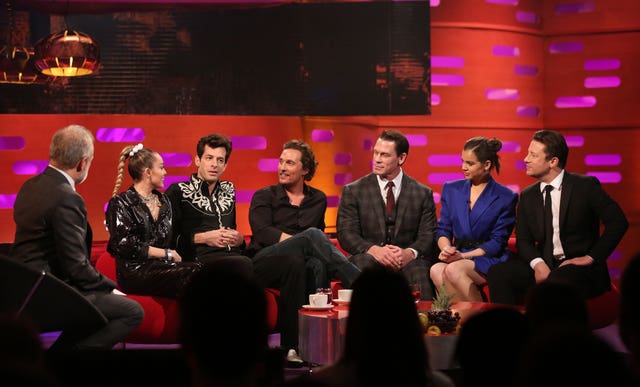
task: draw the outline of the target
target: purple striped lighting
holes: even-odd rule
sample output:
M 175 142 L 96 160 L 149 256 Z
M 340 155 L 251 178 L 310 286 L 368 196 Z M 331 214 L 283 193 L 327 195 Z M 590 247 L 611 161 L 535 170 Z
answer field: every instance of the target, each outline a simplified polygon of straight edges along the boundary
M 609 271 L 610 278 L 615 279 L 620 279 L 622 274 L 622 269 L 618 268 L 616 268 L 610 267 L 612 268 L 608 268 L 608 273 Z
M 614 250 L 608 258 L 607 260 L 610 261 L 618 261 L 622 260 L 622 256 L 623 258 L 621 251 L 617 250 Z
M 540 109 L 538 107 L 534 106 L 518 106 L 516 109 L 517 115 L 521 117 L 538 117 L 540 113 Z
M 621 63 L 619 59 L 613 58 L 608 59 L 595 59 L 585 60 L 584 65 L 583 64 L 585 70 L 599 71 L 606 70 L 616 70 L 620 68 Z
M 42 173 L 49 164 L 49 160 L 21 160 L 14 163 L 12 167 L 14 174 L 19 175 L 33 175 L 37 174 Z
M 503 141 L 501 151 L 504 152 L 517 153 L 521 151 L 521 145 L 519 142 L 511 141 Z
M 279 159 L 275 158 L 263 158 L 258 161 L 258 169 L 262 172 L 273 172 L 278 171 L 279 163 Z
M 486 89 L 485 94 L 486 99 L 491 100 L 517 100 L 519 97 L 519 93 L 517 89 L 501 88 L 496 88 L 492 89 Z
M 17 196 L 17 194 L 0 194 L 0 209 L 12 209 L 14 206 L 15 201 Z
M 526 163 L 522 160 L 516 160 L 514 164 L 514 168 L 517 170 L 521 171 L 525 171 L 526 169 Z
M 436 106 L 440 105 L 441 101 L 440 95 L 435 93 L 432 93 L 431 96 L 431 106 Z
M 589 13 L 595 11 L 595 5 L 593 1 L 584 1 L 580 2 L 562 3 L 554 5 L 554 14 L 566 14 Z
M 462 57 L 450 56 L 431 56 L 431 68 L 464 68 L 464 60 Z
M 364 139 L 362 145 L 362 149 L 366 151 L 371 151 L 373 148 L 373 141 L 370 139 Z
M 236 203 L 250 203 L 253 195 L 255 192 L 255 190 L 236 190 Z
M 349 165 L 351 164 L 352 156 L 350 153 L 336 153 L 334 156 L 334 164 L 337 165 Z
M 434 203 L 437 204 L 439 204 L 441 200 L 441 194 L 436 192 L 433 192 Z
M 555 103 L 555 107 L 560 108 L 590 108 L 596 105 L 597 101 L 595 96 L 568 96 L 564 97 L 560 97 L 556 98 Z
M 184 182 L 191 180 L 189 175 L 166 175 L 164 178 L 164 189 L 166 189 L 171 185 L 175 183 Z
M 523 23 L 534 24 L 539 24 L 540 19 L 538 15 L 532 12 L 522 11 L 517 11 L 516 14 L 516 21 Z
M 464 178 L 464 174 L 460 172 L 455 173 L 449 172 L 451 173 L 432 173 L 428 175 L 428 182 L 431 184 L 442 184 L 446 182 L 455 180 L 459 180 Z
M 430 0 L 430 7 L 438 7 L 440 4 L 440 0 Z
M 186 153 L 159 153 L 163 159 L 165 167 L 185 167 L 190 166 L 193 159 L 191 155 Z
M 537 66 L 529 65 L 515 65 L 514 68 L 514 72 L 516 75 L 525 76 L 536 76 L 538 73 L 538 68 Z
M 146 136 L 145 131 L 141 128 L 99 128 L 96 133 L 96 139 L 100 142 L 142 142 Z
M 330 208 L 336 208 L 339 206 L 340 196 L 327 196 L 327 207 Z
M 520 192 L 520 186 L 515 184 L 508 184 L 505 186 L 514 192 L 519 194 Z
M 0 150 L 19 150 L 24 148 L 26 143 L 24 137 L 18 136 L 0 136 Z
M 431 155 L 427 157 L 427 163 L 431 166 L 460 166 L 462 162 L 461 163 L 461 158 L 460 154 L 450 155 L 452 154 L 446 155 L 448 154 L 443 154 L 439 155 Z
M 591 154 L 585 156 L 585 165 L 592 166 L 613 166 L 620 165 L 622 161 L 621 155 L 617 154 Z
M 621 79 L 617 76 L 597 76 L 593 77 L 586 77 L 584 81 L 584 88 L 614 88 L 619 87 L 621 83 Z
M 411 135 L 407 135 L 405 136 L 411 146 L 426 146 L 428 142 L 428 139 L 426 135 L 419 135 L 413 134 Z
M 517 6 L 519 0 L 485 0 L 486 3 L 498 4 L 502 5 Z
M 557 42 L 549 44 L 549 52 L 552 54 L 558 54 L 575 53 L 583 51 L 583 43 L 579 41 L 571 41 L 569 42 Z
M 585 141 L 584 136 L 577 135 L 574 135 L 570 136 L 565 136 L 565 140 L 567 144 L 568 147 L 580 147 L 584 146 Z
M 498 56 L 519 57 L 520 55 L 520 51 L 518 47 L 516 46 L 506 46 L 496 45 L 498 46 L 493 46 L 492 51 L 492 52 L 494 56 Z
M 352 174 L 350 173 L 336 173 L 334 176 L 334 183 L 339 186 L 342 186 L 347 184 L 351 182 L 352 180 Z
M 603 184 L 611 184 L 620 183 L 622 179 L 622 177 L 621 173 L 617 172 L 587 172 L 586 175 L 596 177 Z
M 268 143 L 266 137 L 262 136 L 233 136 L 229 138 L 231 141 L 234 149 L 260 150 L 266 149 Z
M 444 74 L 432 74 L 431 79 L 431 86 L 464 86 L 464 75 Z
M 333 130 L 326 130 L 316 129 L 312 131 L 312 141 L 315 142 L 329 142 L 333 141 L 334 137 L 334 133 Z

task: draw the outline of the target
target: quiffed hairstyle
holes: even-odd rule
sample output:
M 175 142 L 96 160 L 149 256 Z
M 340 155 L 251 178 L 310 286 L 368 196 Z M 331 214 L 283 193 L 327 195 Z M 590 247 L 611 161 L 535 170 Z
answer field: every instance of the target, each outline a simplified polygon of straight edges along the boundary
M 391 141 L 395 143 L 395 148 L 397 156 L 402 155 L 400 154 L 404 153 L 408 155 L 409 151 L 409 143 L 407 139 L 400 131 L 394 130 L 385 130 L 380 134 L 379 139 L 387 141 Z
M 221 134 L 211 134 L 201 138 L 198 142 L 196 150 L 198 158 L 201 159 L 204 153 L 205 146 L 208 146 L 213 149 L 220 147 L 224 147 L 226 151 L 225 164 L 227 163 L 229 158 L 232 151 L 232 142 L 225 136 Z
M 289 141 L 283 145 L 283 150 L 288 149 L 293 149 L 297 150 L 301 152 L 301 160 L 304 169 L 308 170 L 308 173 L 304 177 L 304 181 L 310 181 L 313 177 L 316 171 L 317 167 L 319 163 L 315 158 L 314 154 L 310 146 L 306 143 L 300 140 L 294 140 Z
M 474 137 L 466 141 L 463 149 L 466 151 L 472 151 L 479 161 L 484 164 L 488 160 L 491 162 L 490 171 L 495 167 L 497 174 L 500 170 L 500 165 L 498 153 L 502 147 L 502 142 L 496 138 L 490 139 L 483 137 Z
M 558 132 L 549 130 L 541 130 L 534 133 L 532 140 L 542 143 L 545 147 L 546 160 L 549 160 L 554 157 L 557 157 L 559 161 L 558 166 L 562 169 L 564 169 L 568 159 L 569 149 L 564 136 Z

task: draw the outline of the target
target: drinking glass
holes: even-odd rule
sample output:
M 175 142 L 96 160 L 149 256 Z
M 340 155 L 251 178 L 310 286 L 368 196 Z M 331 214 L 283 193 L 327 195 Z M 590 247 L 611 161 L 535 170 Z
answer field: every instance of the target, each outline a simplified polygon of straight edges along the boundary
M 421 285 L 419 284 L 413 283 L 415 284 L 410 284 L 410 289 L 412 294 L 414 298 L 415 303 L 418 303 L 421 299 Z

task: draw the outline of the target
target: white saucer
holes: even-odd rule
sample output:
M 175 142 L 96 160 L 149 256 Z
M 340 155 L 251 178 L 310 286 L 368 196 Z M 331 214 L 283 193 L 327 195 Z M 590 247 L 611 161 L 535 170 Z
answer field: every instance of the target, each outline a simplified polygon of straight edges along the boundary
M 327 310 L 333 308 L 333 306 L 332 304 L 328 304 L 327 305 L 319 306 L 307 305 L 303 305 L 301 306 L 305 309 L 314 310 Z
M 350 300 L 333 299 L 332 301 L 338 305 L 342 305 L 349 304 L 350 302 Z

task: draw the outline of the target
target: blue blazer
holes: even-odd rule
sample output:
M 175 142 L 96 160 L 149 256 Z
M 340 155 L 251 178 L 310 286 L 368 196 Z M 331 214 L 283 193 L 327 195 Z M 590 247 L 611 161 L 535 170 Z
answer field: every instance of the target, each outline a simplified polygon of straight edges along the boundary
M 442 189 L 440 218 L 437 225 L 437 238 L 446 237 L 455 245 L 455 240 L 462 240 L 477 241 L 478 245 L 473 248 L 462 248 L 461 251 L 468 251 L 477 248 L 481 248 L 486 252 L 486 256 L 474 257 L 475 269 L 480 272 L 486 274 L 489 268 L 495 263 L 507 260 L 510 254 L 507 244 L 516 220 L 516 206 L 518 199 L 517 194 L 491 178 L 476 202 L 472 210 L 469 210 L 470 190 L 471 182 L 464 179 L 445 183 Z

